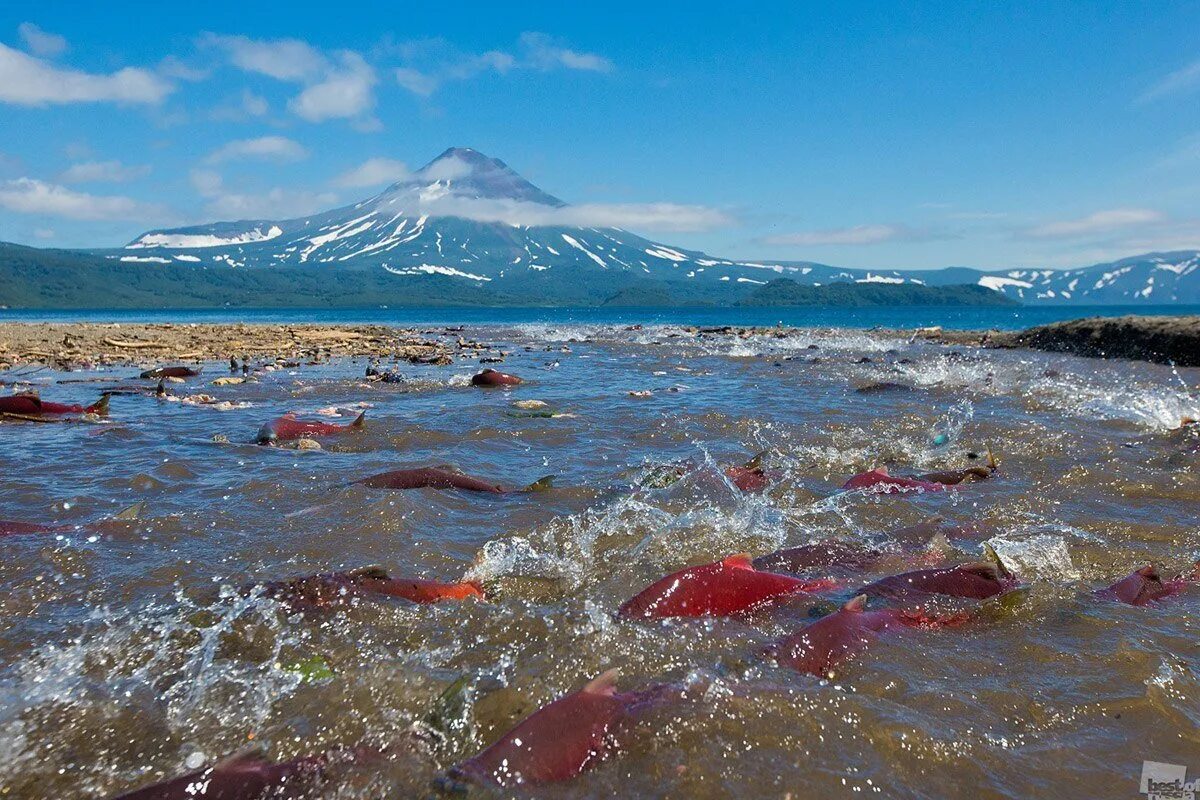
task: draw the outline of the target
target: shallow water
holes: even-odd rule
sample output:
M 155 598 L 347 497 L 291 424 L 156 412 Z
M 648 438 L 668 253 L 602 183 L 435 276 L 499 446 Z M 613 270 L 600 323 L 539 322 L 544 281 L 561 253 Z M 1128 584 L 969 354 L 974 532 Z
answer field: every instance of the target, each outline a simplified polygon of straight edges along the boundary
M 81 527 L 53 533 L 6 537 L 0 639 L 0 792 L 11 797 L 105 797 L 186 771 L 255 743 L 276 759 L 361 743 L 393 746 L 387 760 L 348 771 L 314 790 L 317 798 L 430 797 L 434 778 L 536 708 L 615 665 L 626 688 L 664 680 L 692 685 L 690 699 L 651 711 L 629 732 L 622 753 L 568 783 L 531 791 L 537 797 L 1059 797 L 1136 797 L 1143 759 L 1200 767 L 1200 645 L 1196 634 L 1200 587 L 1159 606 L 1138 608 L 1102 601 L 1091 593 L 1151 560 L 1174 575 L 1200 552 L 1200 434 L 1169 429 L 1200 413 L 1200 370 L 887 340 L 853 330 L 744 338 L 687 333 L 678 327 L 551 323 L 470 330 L 509 355 L 501 368 L 528 379 L 513 391 L 470 388 L 474 361 L 447 367 L 397 365 L 408 385 L 364 383 L 365 362 L 344 361 L 265 373 L 257 383 L 213 388 L 220 364 L 174 393 L 204 391 L 241 406 L 225 411 L 122 394 L 104 423 L 0 425 L 1 518 Z M 641 624 L 612 618 L 620 603 L 667 572 L 739 552 L 761 553 L 832 536 L 894 546 L 886 532 L 933 516 L 985 525 L 976 540 L 955 539 L 951 562 L 977 560 L 987 538 L 1029 588 L 977 606 L 967 624 L 881 641 L 826 681 L 762 660 L 762 647 L 831 607 L 829 599 L 797 601 L 741 619 Z M 398 575 L 481 579 L 492 599 L 430 606 L 364 600 L 343 613 L 295 614 L 243 587 L 268 580 L 370 564 Z M 996 478 L 951 492 L 899 496 L 837 495 L 846 476 L 885 462 L 897 472 L 956 467 L 989 442 L 1003 463 Z M 558 487 L 546 493 L 491 496 L 429 490 L 390 493 L 346 484 L 387 468 L 441 464 L 516 487 L 553 473 Z M 333 407 L 343 423 L 366 406 L 368 429 L 312 452 L 247 445 L 262 422 L 289 410 L 310 414 Z M 412 744 L 411 732 L 446 687 L 465 674 L 471 685 L 463 732 L 438 750 Z M 90 402 L 103 384 L 52 382 L 93 377 L 127 384 L 135 369 L 32 377 L 45 398 Z M 742 495 L 721 473 L 763 450 L 772 485 L 763 495 Z M 514 401 L 538 398 L 569 417 L 512 417 Z M 654 466 L 689 463 L 685 478 L 657 489 Z M 147 503 L 141 520 L 93 525 L 134 502 Z M 836 601 L 886 572 L 843 578 Z M 854 388 L 885 380 L 912 388 L 864 394 Z

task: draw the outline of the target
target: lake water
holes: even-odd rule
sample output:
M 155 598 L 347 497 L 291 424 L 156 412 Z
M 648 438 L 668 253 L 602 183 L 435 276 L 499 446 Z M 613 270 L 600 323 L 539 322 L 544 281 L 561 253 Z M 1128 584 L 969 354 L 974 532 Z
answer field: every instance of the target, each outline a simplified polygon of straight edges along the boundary
M 1143 759 L 1200 767 L 1200 585 L 1156 606 L 1130 607 L 1093 593 L 1151 561 L 1168 576 L 1188 570 L 1200 549 L 1200 430 L 1175 430 L 1185 416 L 1200 417 L 1200 370 L 1025 352 L 951 347 L 851 330 L 741 336 L 697 334 L 676 323 L 1017 326 L 1080 314 L 1082 308 L 651 312 L 675 322 L 630 329 L 649 315 L 635 311 L 105 312 L 88 318 L 197 320 L 489 321 L 436 335 L 482 339 L 524 383 L 510 390 L 472 388 L 476 359 L 447 366 L 392 364 L 402 383 L 367 382 L 362 359 L 259 371 L 249 384 L 213 386 L 226 364 L 207 363 L 203 377 L 165 387 L 174 397 L 211 393 L 224 407 L 157 399 L 135 368 L 29 377 L 44 399 L 91 403 L 105 386 L 151 391 L 113 395 L 108 419 L 74 424 L 0 423 L 0 517 L 54 528 L 2 537 L 0 641 L 0 796 L 28 798 L 106 798 L 182 774 L 254 745 L 275 761 L 359 744 L 389 749 L 386 757 L 332 771 L 305 796 L 321 798 L 438 797 L 435 780 L 541 706 L 618 667 L 623 691 L 665 682 L 693 687 L 688 697 L 645 710 L 619 727 L 619 751 L 573 779 L 549 786 L 470 795 L 564 798 L 1136 798 Z M 889 633 L 823 679 L 766 660 L 763 647 L 812 623 L 879 577 L 932 565 L 978 562 L 986 540 L 1021 579 L 1022 589 L 986 601 L 920 600 L 929 611 L 965 614 L 956 626 Z M 835 579 L 832 590 L 734 618 L 640 622 L 613 616 L 623 601 L 669 572 L 743 552 L 755 555 L 831 538 L 889 554 L 864 570 L 830 568 L 809 575 Z M 376 596 L 300 613 L 261 593 L 264 582 L 370 565 L 400 576 L 479 581 L 487 599 L 424 605 Z M 1001 461 L 994 477 L 950 491 L 895 496 L 839 492 L 848 475 L 886 464 L 896 473 L 960 468 L 990 445 Z M 509 494 L 373 489 L 350 482 L 388 469 L 448 465 L 512 488 L 555 474 L 551 491 Z M 306 451 L 251 444 L 259 425 L 286 412 L 344 425 L 365 408 L 367 427 Z M 769 486 L 761 494 L 739 491 L 723 472 L 761 452 Z M 421 736 L 441 693 L 462 679 L 466 690 L 432 722 L 445 738 Z M 118 509 L 144 502 L 140 520 L 113 521 Z M 561 416 L 532 416 L 527 401 L 540 401 Z M 949 538 L 933 553 L 925 548 L 938 530 Z
M 780 324 L 802 327 L 909 328 L 938 325 L 954 329 L 1016 329 L 1068 319 L 1092 316 L 1198 314 L 1200 306 L 1136 306 L 867 307 L 863 308 L 457 308 L 354 309 L 125 310 L 100 309 L 84 311 L 0 310 L 0 321 L 56 321 L 239 322 L 385 323 L 404 325 L 553 323 L 566 324 L 647 324 L 765 326 Z

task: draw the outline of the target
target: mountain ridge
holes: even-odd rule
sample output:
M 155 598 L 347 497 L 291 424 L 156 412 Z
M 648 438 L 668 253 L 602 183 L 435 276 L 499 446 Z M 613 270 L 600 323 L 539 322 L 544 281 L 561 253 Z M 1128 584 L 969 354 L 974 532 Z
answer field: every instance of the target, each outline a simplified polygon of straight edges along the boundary
M 614 295 L 627 288 L 644 294 L 649 286 L 670 286 L 672 296 L 740 303 L 747 290 L 784 279 L 803 287 L 818 288 L 840 283 L 940 287 L 970 283 L 1021 303 L 1200 303 L 1200 251 L 1153 253 L 1073 270 L 1021 269 L 986 271 L 967 267 L 921 270 L 842 268 L 810 261 L 730 259 L 660 242 L 611 225 L 595 224 L 595 208 L 569 205 L 523 178 L 504 162 L 469 148 L 452 146 L 420 169 L 363 200 L 308 216 L 280 220 L 254 219 L 146 231 L 121 248 L 84 251 L 107 261 L 128 265 L 199 266 L 232 270 L 316 269 L 337 270 L 342 281 L 357 270 L 378 273 L 369 279 L 355 278 L 360 284 L 391 288 L 393 280 L 419 304 L 426 293 L 443 294 L 443 283 L 461 284 L 464 295 L 516 296 L 534 290 L 551 297 L 601 302 L 600 289 Z M 783 294 L 798 297 L 805 293 L 790 289 Z

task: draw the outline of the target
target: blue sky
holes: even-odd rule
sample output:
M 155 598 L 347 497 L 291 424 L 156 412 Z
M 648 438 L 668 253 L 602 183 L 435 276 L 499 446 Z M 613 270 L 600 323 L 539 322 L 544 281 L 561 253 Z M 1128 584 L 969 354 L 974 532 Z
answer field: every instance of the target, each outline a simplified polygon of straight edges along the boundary
M 1200 4 L 1166 2 L 754 4 L 751 13 L 725 3 L 498 4 L 228 3 L 6 3 L 0 6 L 0 240 L 60 247 L 120 245 L 147 228 L 227 219 L 292 217 L 358 200 L 455 144 L 501 158 L 552 195 L 602 211 L 651 238 L 724 256 L 808 260 L 853 267 L 1077 266 L 1157 249 L 1200 248 Z

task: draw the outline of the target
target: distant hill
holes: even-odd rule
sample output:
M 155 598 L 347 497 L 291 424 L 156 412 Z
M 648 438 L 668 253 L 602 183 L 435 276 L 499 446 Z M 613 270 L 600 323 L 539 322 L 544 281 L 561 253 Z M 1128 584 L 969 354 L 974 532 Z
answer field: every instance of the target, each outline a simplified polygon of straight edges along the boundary
M 406 283 L 394 281 L 385 271 L 349 270 L 332 282 L 323 266 L 238 269 L 199 264 L 124 263 L 74 251 L 39 249 L 0 243 L 0 305 L 12 308 L 149 308 L 284 307 L 475 306 L 597 306 L 840 305 L 952 304 L 1013 303 L 1001 295 L 976 286 L 928 287 L 915 285 L 835 284 L 825 287 L 807 287 L 782 278 L 762 286 L 752 284 L 718 285 L 636 279 L 631 285 L 623 275 L 565 288 L 548 275 L 527 276 L 523 281 L 505 284 L 504 291 L 460 282 L 449 276 L 431 275 L 422 279 L 422 293 L 416 298 Z
M 346 305 L 686 305 L 777 304 L 988 303 L 988 292 L 1024 303 L 1200 303 L 1200 251 L 1155 253 L 1074 270 L 1024 269 L 988 272 L 962 267 L 937 270 L 849 269 L 811 262 L 727 259 L 651 240 L 621 229 L 587 226 L 588 210 L 571 206 L 533 185 L 502 162 L 467 148 L 450 148 L 410 177 L 359 203 L 301 218 L 244 220 L 148 231 L 121 248 L 85 251 L 46 250 L 0 245 L 0 303 L 12 306 L 62 307 L 197 305 L 277 306 Z
M 789 278 L 780 278 L 754 289 L 736 304 L 743 306 L 808 306 L 947 305 L 966 306 L 989 305 L 1017 305 L 1016 301 L 992 290 L 976 285 L 923 286 L 918 284 L 836 283 L 818 287 L 802 285 Z

